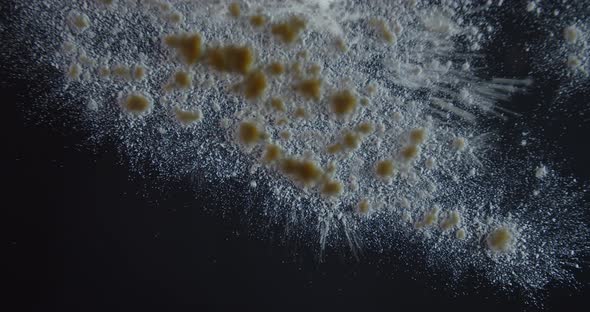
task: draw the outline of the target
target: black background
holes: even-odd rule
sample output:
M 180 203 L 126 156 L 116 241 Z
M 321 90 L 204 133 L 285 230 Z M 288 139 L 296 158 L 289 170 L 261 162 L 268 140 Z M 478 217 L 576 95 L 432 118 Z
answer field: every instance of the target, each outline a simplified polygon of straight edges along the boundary
M 252 225 L 241 222 L 239 213 L 223 216 L 214 212 L 221 204 L 224 192 L 210 185 L 207 192 L 196 192 L 178 181 L 151 192 L 150 181 L 137 177 L 129 178 L 130 171 L 109 143 L 94 152 L 84 147 L 85 132 L 71 130 L 73 121 L 64 124 L 36 122 L 27 105 L 39 94 L 31 92 L 30 81 L 8 75 L 3 79 L 2 102 L 7 107 L 15 107 L 14 126 L 2 132 L 3 141 L 15 147 L 16 161 L 7 166 L 12 175 L 3 183 L 9 199 L 2 207 L 9 215 L 8 251 L 16 262 L 7 268 L 14 280 L 18 307 L 33 311 L 116 311 L 227 310 L 231 309 L 280 311 L 300 309 L 349 311 L 370 310 L 424 310 L 428 309 L 466 311 L 517 311 L 538 308 L 524 303 L 519 296 L 505 296 L 486 288 L 455 295 L 438 279 L 419 278 L 416 274 L 392 269 L 391 275 L 369 263 L 334 253 L 328 254 L 324 263 L 318 263 L 312 254 L 296 254 L 288 245 L 249 235 Z M 550 118 L 537 118 L 547 112 L 538 98 L 554 95 L 557 86 L 549 80 L 537 84 L 536 91 L 516 97 L 519 111 L 530 118 L 521 118 L 505 126 L 505 134 L 516 133 L 523 128 L 540 128 L 552 149 L 561 151 L 555 157 L 569 156 L 573 160 L 565 167 L 584 181 L 589 175 L 587 144 L 580 144 L 579 133 L 589 133 L 587 117 L 572 118 L 570 114 L 551 113 Z M 511 26 L 522 31 L 510 47 L 499 46 L 487 54 L 505 66 L 493 68 L 500 76 L 521 77 L 531 70 L 519 43 L 544 34 L 524 31 L 515 21 L 507 20 L 504 24 L 509 33 Z M 544 303 L 547 310 L 578 310 L 586 304 L 589 277 L 587 270 L 578 274 L 583 289 L 551 288 Z M 587 89 L 579 88 L 569 103 L 587 109 Z M 248 187 L 235 183 L 234 190 Z M 244 204 L 236 202 L 235 210 Z

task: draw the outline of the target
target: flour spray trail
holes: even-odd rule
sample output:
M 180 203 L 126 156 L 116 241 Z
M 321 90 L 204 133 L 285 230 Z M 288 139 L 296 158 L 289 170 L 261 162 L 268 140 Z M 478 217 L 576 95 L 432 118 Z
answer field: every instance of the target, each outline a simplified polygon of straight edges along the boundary
M 132 0 L 71 1 L 52 0 L 11 4 L 16 12 L 10 34 L 13 47 L 8 53 L 21 75 L 42 65 L 53 67 L 43 76 L 56 76 L 48 103 L 34 106 L 37 116 L 49 116 L 58 108 L 85 125 L 94 143 L 113 139 L 138 172 L 173 178 L 201 173 L 220 184 L 232 180 L 245 181 L 265 199 L 261 211 L 272 222 L 283 224 L 319 248 L 343 248 L 332 243 L 340 238 L 360 260 L 365 249 L 412 255 L 399 246 L 419 250 L 432 266 L 458 276 L 475 271 L 484 280 L 504 288 L 541 289 L 552 281 L 575 286 L 574 273 L 586 263 L 588 250 L 587 195 L 576 179 L 559 175 L 559 164 L 544 163 L 512 151 L 519 147 L 503 146 L 501 126 L 508 124 L 518 115 L 510 97 L 535 87 L 535 78 L 548 73 L 562 82 L 564 93 L 587 88 L 589 15 L 574 4 L 553 9 L 546 18 L 539 4 L 518 8 L 526 18 L 538 18 L 553 34 L 545 45 L 530 44 L 538 62 L 531 77 L 493 77 L 489 70 L 484 48 L 497 39 L 495 14 L 510 9 L 500 1 L 391 1 L 254 1 L 248 2 Z M 18 49 L 25 48 L 37 56 L 24 63 L 19 60 Z M 542 21 L 560 20 L 548 26 Z

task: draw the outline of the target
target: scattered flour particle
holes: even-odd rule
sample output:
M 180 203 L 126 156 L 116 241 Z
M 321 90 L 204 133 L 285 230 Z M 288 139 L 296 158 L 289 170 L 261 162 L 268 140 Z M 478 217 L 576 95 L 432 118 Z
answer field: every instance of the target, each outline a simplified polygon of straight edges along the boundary
M 220 126 L 225 129 L 229 128 L 230 124 L 230 120 L 227 118 L 222 118 L 220 121 Z
M 409 209 L 410 207 L 410 203 L 408 199 L 406 198 L 402 198 L 400 202 L 400 206 L 405 209 Z
M 432 193 L 436 191 L 437 190 L 437 186 L 434 184 L 435 183 L 429 182 L 427 186 L 428 191 Z
M 452 143 L 453 148 L 458 152 L 460 152 L 464 150 L 466 146 L 467 143 L 465 138 L 461 137 L 457 137 L 459 138 L 455 138 Z
M 253 164 L 255 165 L 252 165 L 249 172 L 251 173 L 249 174 L 255 174 L 259 168 L 260 166 L 257 164 Z
M 576 42 L 579 36 L 579 31 L 575 25 L 571 25 L 573 26 L 566 27 L 563 32 L 564 39 L 565 39 L 567 43 L 572 44 Z
M 383 123 L 379 122 L 378 124 L 377 122 L 375 129 L 376 127 L 376 132 L 378 136 L 382 136 L 385 132 L 386 128 L 385 130 L 385 125 Z
M 213 109 L 216 113 L 217 112 L 221 111 L 221 108 L 218 102 L 217 101 L 213 103 Z
M 175 11 L 173 12 L 171 12 L 167 17 L 167 19 L 170 23 L 175 24 L 179 24 L 183 22 L 184 20 L 184 16 L 181 12 Z
M 535 172 L 535 176 L 540 179 L 544 178 L 547 174 L 547 169 L 544 165 L 540 165 L 542 166 L 536 168 Z
M 466 235 L 466 233 L 464 229 L 460 229 L 456 231 L 456 238 L 461 240 L 465 239 Z
M 461 100 L 468 104 L 472 104 L 473 102 L 473 97 L 469 92 L 468 90 L 464 88 L 460 92 L 460 96 Z
M 403 27 L 401 25 L 397 20 L 394 24 L 393 29 L 396 34 L 397 35 L 399 36 L 403 31 Z
M 96 111 L 98 110 L 98 105 L 96 101 L 92 99 L 90 99 L 87 104 L 87 107 L 89 110 Z
M 451 18 L 440 12 L 437 12 L 430 15 L 423 19 L 424 25 L 428 31 L 441 34 L 450 35 L 455 34 L 456 30 L 455 26 Z
M 406 222 L 411 222 L 411 215 L 408 211 L 404 211 L 402 214 L 402 220 Z
M 352 176 L 350 180 L 350 185 L 349 185 L 352 192 L 353 190 L 353 192 L 358 190 L 359 188 L 358 183 L 355 178 L 354 180 Z
M 90 20 L 88 16 L 86 14 L 75 11 L 72 11 L 68 16 L 68 22 L 70 26 L 74 32 L 80 33 L 87 29 L 90 25 Z
M 580 67 L 582 62 L 581 61 L 577 56 L 571 55 L 569 55 L 567 61 L 567 66 L 571 69 L 575 69 Z
M 418 65 L 416 66 L 410 71 L 413 75 L 418 76 L 420 76 L 421 75 L 423 71 L 421 66 Z
M 426 161 L 425 164 L 428 169 L 430 169 L 434 168 L 435 164 L 435 159 L 433 157 L 429 157 Z
M 257 182 L 253 180 L 253 181 L 250 182 L 250 187 L 252 188 L 256 188 L 257 186 Z
M 85 54 L 81 54 L 78 59 L 79 60 L 81 64 L 88 66 L 92 66 L 96 63 L 95 62 L 92 58 L 89 57 Z
M 81 67 L 78 63 L 73 63 L 69 68 L 67 72 L 67 75 L 70 79 L 75 80 L 79 80 L 82 72 L 82 68 Z
M 536 3 L 532 1 L 531 1 L 527 4 L 526 8 L 527 12 L 532 12 L 536 7 Z
M 67 41 L 62 44 L 62 50 L 67 54 L 75 52 L 77 48 L 76 44 L 68 41 Z

